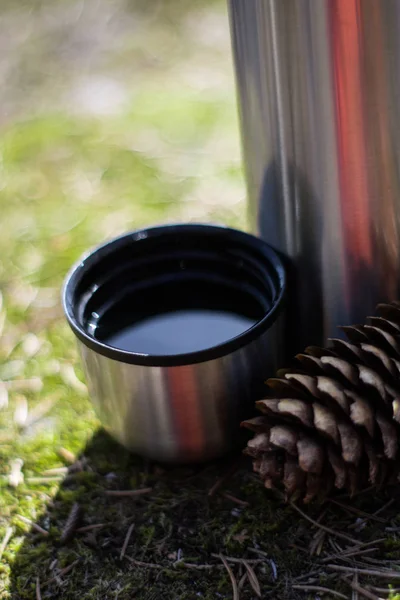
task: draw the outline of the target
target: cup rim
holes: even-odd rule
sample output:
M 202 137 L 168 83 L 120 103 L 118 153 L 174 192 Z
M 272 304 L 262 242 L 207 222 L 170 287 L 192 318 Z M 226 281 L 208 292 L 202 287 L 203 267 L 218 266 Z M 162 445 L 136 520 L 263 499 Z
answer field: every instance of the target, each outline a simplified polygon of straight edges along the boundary
M 157 367 L 183 366 L 205 362 L 228 355 L 258 339 L 275 322 L 283 307 L 286 294 L 287 278 L 285 267 L 280 255 L 268 244 L 259 238 L 243 231 L 220 225 L 215 225 L 196 223 L 180 223 L 154 226 L 129 232 L 105 242 L 84 253 L 72 266 L 65 278 L 62 290 L 62 306 L 69 325 L 76 336 L 84 345 L 99 354 L 119 362 L 137 365 Z M 138 243 L 142 240 L 161 236 L 165 234 L 179 234 L 180 232 L 219 236 L 224 237 L 231 242 L 237 241 L 245 245 L 250 249 L 257 250 L 268 263 L 277 280 L 277 294 L 272 306 L 265 315 L 251 327 L 237 336 L 210 348 L 183 354 L 160 355 L 146 354 L 123 350 L 109 345 L 91 336 L 79 321 L 74 310 L 73 295 L 80 280 L 98 261 L 126 245 L 134 243 Z

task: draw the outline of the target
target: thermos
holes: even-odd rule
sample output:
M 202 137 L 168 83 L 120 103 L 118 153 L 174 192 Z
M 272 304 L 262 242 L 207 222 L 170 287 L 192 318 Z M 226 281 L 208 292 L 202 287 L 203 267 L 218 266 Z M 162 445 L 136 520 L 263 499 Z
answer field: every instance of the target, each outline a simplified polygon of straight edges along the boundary
M 292 266 L 292 302 L 289 318 L 289 327 L 297 349 L 340 335 L 336 326 L 364 321 L 379 302 L 399 298 L 400 198 L 400 0 L 230 0 L 231 29 L 252 229 L 289 258 Z

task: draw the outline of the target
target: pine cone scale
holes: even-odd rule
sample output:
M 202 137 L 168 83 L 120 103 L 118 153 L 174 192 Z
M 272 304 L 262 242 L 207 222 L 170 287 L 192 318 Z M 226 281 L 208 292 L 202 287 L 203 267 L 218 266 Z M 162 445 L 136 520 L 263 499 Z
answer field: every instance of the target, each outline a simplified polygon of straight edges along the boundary
M 254 469 L 264 481 L 266 487 L 283 487 L 288 499 L 300 498 L 305 502 L 327 494 L 332 488 L 347 489 L 352 493 L 370 484 L 379 485 L 397 478 L 400 468 L 400 302 L 378 305 L 378 315 L 369 319 L 368 324 L 343 327 L 347 340 L 332 338 L 328 348 L 310 347 L 296 357 L 298 368 L 280 370 L 279 376 L 267 381 L 267 397 L 255 404 L 263 414 L 242 424 L 255 433 L 245 452 L 253 458 Z

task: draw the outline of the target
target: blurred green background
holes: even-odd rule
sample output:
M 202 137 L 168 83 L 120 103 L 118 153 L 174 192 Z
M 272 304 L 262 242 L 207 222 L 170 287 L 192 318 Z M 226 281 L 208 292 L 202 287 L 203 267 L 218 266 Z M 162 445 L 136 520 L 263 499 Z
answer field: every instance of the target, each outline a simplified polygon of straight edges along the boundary
M 46 476 L 47 470 L 62 465 L 58 452 L 60 446 L 79 454 L 98 426 L 86 394 L 72 336 L 64 323 L 60 307 L 60 287 L 67 270 L 84 250 L 122 232 L 155 223 L 178 221 L 218 222 L 245 228 L 245 207 L 227 13 L 224 0 L 189 2 L 181 0 L 59 0 L 24 3 L 3 0 L 0 7 L 0 283 L 1 289 L 0 338 L 0 598 L 8 598 L 10 568 L 30 526 L 19 517 L 35 521 L 58 490 L 59 478 Z

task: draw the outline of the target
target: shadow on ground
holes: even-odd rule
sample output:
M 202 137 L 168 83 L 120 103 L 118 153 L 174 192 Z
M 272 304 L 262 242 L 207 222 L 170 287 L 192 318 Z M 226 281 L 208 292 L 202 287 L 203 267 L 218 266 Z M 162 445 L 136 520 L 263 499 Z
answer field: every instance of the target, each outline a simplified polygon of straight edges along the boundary
M 351 567 L 395 569 L 400 557 L 400 546 L 395 533 L 389 533 L 385 526 L 396 522 L 399 490 L 386 490 L 377 495 L 361 494 L 351 502 L 343 497 L 341 506 L 332 502 L 306 509 L 307 515 L 325 524 L 328 530 L 313 526 L 261 485 L 244 456 L 235 456 L 207 465 L 167 468 L 133 456 L 120 447 L 103 431 L 99 430 L 66 475 L 54 500 L 27 535 L 12 567 L 10 592 L 13 600 L 56 598 L 68 599 L 173 600 L 234 598 L 231 578 L 219 555 L 224 554 L 240 590 L 240 600 L 256 599 L 257 585 L 261 591 L 261 598 L 292 600 L 319 597 L 310 591 L 318 585 L 348 598 L 353 575 L 329 570 L 330 563 Z M 120 497 L 114 492 L 152 488 L 146 493 L 133 497 Z M 66 526 L 72 508 L 79 505 L 80 521 Z M 357 539 L 357 546 L 343 542 L 343 534 Z M 376 584 L 376 577 L 364 579 L 366 586 Z M 355 556 L 342 556 L 344 552 L 356 552 Z M 367 512 L 371 518 L 361 519 Z
M 238 582 L 247 571 L 240 558 L 248 559 L 262 590 L 262 598 L 297 598 L 287 587 L 287 580 L 311 569 L 308 551 L 300 554 L 295 545 L 305 546 L 308 526 L 304 521 L 293 527 L 293 511 L 272 498 L 266 499 L 266 492 L 243 457 L 233 456 L 210 465 L 166 468 L 132 456 L 115 443 L 101 430 L 94 437 L 76 463 L 71 466 L 55 498 L 27 536 L 12 567 L 10 592 L 13 600 L 35 599 L 37 579 L 40 585 L 40 593 L 36 598 L 91 599 L 109 598 L 154 600 L 163 599 L 232 598 L 232 586 L 229 575 L 217 554 L 238 558 L 238 562 L 228 561 Z M 79 503 L 81 514 L 77 528 L 86 527 L 86 531 L 76 531 L 71 527 L 69 540 L 61 544 L 60 539 L 72 507 Z M 113 491 L 138 489 L 152 487 L 152 492 L 136 497 L 120 497 L 108 494 Z M 247 577 L 244 582 L 240 598 L 244 600 L 256 597 Z M 130 527 L 131 535 L 122 559 L 121 552 Z M 50 533 L 46 536 L 37 529 L 37 525 Z

